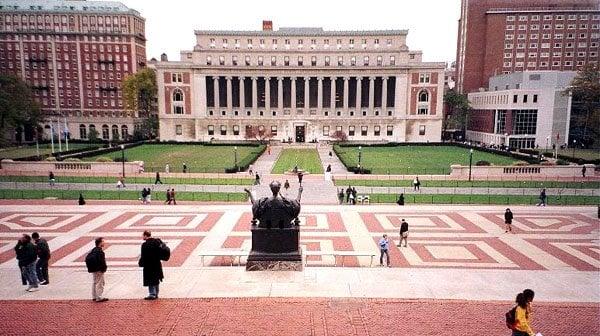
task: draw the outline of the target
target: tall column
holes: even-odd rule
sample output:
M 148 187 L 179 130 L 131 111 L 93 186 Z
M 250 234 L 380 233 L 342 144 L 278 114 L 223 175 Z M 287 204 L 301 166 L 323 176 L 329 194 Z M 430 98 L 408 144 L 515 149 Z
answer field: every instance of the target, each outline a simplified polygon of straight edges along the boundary
M 387 97 L 388 83 L 388 79 L 387 77 L 383 77 L 382 84 L 382 105 L 381 103 L 382 114 L 387 115 Z
M 369 77 L 369 111 L 373 111 L 374 107 L 374 83 L 375 77 Z
M 304 77 L 304 107 L 308 112 L 309 106 L 309 89 L 310 77 Z
M 294 112 L 295 114 L 296 104 L 296 77 L 291 77 L 291 108 Z
M 318 98 L 317 107 L 319 111 L 321 111 L 323 107 L 322 105 L 323 95 L 323 77 L 319 77 L 317 78 L 318 82 Z
M 242 110 L 241 112 L 242 114 L 245 107 L 245 78 L 241 76 L 237 78 L 239 78 L 239 88 L 240 110 Z
M 217 76 L 213 78 L 214 82 L 214 106 L 215 108 L 219 108 L 220 106 L 220 98 L 219 81 L 219 77 Z
M 232 110 L 232 78 L 233 77 L 230 76 L 226 77 L 227 82 L 227 109 L 228 111 Z
M 356 92 L 356 107 L 357 113 L 358 115 L 362 107 L 361 105 L 362 97 L 362 77 L 357 77 Z
M 265 110 L 268 112 L 266 113 L 270 113 L 270 77 L 265 77 Z
M 349 97 L 348 91 L 349 85 L 349 77 L 345 76 L 347 77 L 344 77 L 344 84 L 343 103 L 343 107 L 347 109 L 348 109 L 349 105 L 349 101 L 348 97 Z
M 335 103 L 336 83 L 336 77 L 331 76 L 330 79 L 330 106 L 333 111 L 335 108 Z
M 278 109 L 281 111 L 283 111 L 283 77 L 277 77 L 278 85 Z
M 252 77 L 252 106 L 254 111 L 256 112 L 258 108 L 258 103 L 257 105 L 258 100 L 257 95 L 257 77 Z

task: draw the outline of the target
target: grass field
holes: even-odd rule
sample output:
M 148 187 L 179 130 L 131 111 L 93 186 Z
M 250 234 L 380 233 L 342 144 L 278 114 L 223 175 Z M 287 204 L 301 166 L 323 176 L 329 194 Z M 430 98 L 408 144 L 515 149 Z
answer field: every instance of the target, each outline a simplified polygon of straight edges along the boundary
M 13 159 L 33 156 L 37 156 L 37 150 L 35 145 L 26 145 L 28 146 L 15 147 L 11 147 L 0 150 L 0 159 Z M 97 144 L 73 143 L 69 143 L 69 150 L 81 149 L 89 147 L 98 147 L 102 145 Z M 51 144 L 39 144 L 39 154 L 41 155 L 52 154 Z M 55 151 L 58 152 L 58 145 L 59 144 L 55 143 Z M 62 150 L 66 152 L 66 147 L 63 142 Z
M 533 195 L 529 196 L 525 195 L 446 195 L 440 194 L 432 195 L 421 194 L 417 195 L 405 195 L 405 204 L 479 204 L 516 205 L 534 205 L 539 201 L 538 197 Z M 570 196 L 548 196 L 547 201 L 547 205 L 595 205 L 600 204 L 600 196 Z M 370 203 L 395 203 L 398 196 L 394 194 L 369 194 Z
M 142 145 L 125 150 L 125 157 L 127 161 L 144 161 L 145 172 L 152 172 L 157 171 L 164 172 L 166 164 L 170 165 L 170 172 L 182 172 L 183 163 L 187 163 L 188 173 L 223 173 L 226 168 L 234 167 L 234 146 L 214 146 L 198 145 L 176 144 L 153 144 L 151 145 Z M 261 152 L 265 146 L 237 146 L 237 160 L 238 166 L 243 166 L 254 160 Z M 111 153 L 82 159 L 86 161 L 94 161 L 99 157 L 109 157 L 114 160 L 121 157 L 121 151 Z
M 299 169 L 310 172 L 312 174 L 323 174 L 323 168 L 318 153 L 315 149 L 290 149 L 286 148 L 281 153 L 273 168 L 272 173 L 277 174 L 281 174 L 293 170 L 296 165 L 297 165 Z
M 530 180 L 524 181 L 472 181 L 472 182 L 460 180 L 426 180 L 420 179 L 421 183 L 421 187 L 463 187 L 486 188 L 560 188 L 587 189 L 600 189 L 600 181 L 579 182 L 547 181 L 534 181 Z M 349 180 L 335 179 L 335 186 L 346 186 L 350 185 L 355 186 L 380 187 L 412 187 L 412 180 Z
M 445 146 L 407 146 L 385 147 L 362 147 L 362 153 L 361 164 L 363 168 L 371 170 L 372 174 L 395 174 L 408 175 L 449 174 L 451 170 L 450 167 L 453 164 L 469 165 L 469 150 L 461 147 Z M 516 160 L 511 158 L 475 150 L 473 154 L 473 164 L 482 160 L 487 161 L 494 165 L 512 165 Z M 341 147 L 337 146 L 336 149 L 339 156 L 346 166 L 358 166 L 359 147 Z
M 86 200 L 94 199 L 99 200 L 137 200 L 141 197 L 140 192 L 123 190 L 122 191 L 114 190 L 107 191 L 97 190 L 22 190 L 0 189 L 0 199 L 36 199 L 53 198 L 67 200 L 77 200 L 81 192 Z M 247 200 L 247 195 L 244 193 L 229 193 L 207 192 L 176 192 L 176 200 L 183 201 L 208 201 L 231 202 L 242 202 Z M 152 193 L 152 200 L 158 202 L 164 202 L 165 198 L 165 193 Z
M 164 184 L 178 184 L 201 185 L 253 185 L 254 179 L 250 178 L 172 178 L 166 177 L 162 173 L 161 180 Z M 110 176 L 102 177 L 70 176 L 63 176 L 55 175 L 56 183 L 116 183 L 117 177 Z M 0 182 L 48 182 L 48 176 L 0 176 Z M 154 184 L 156 178 L 141 177 L 137 177 L 126 177 L 126 183 L 141 184 Z
M 560 149 L 556 150 L 558 155 L 562 155 L 570 157 L 574 157 L 586 160 L 600 160 L 600 149 L 575 149 L 574 152 L 572 148 Z M 539 153 L 549 152 L 554 154 L 554 152 L 550 147 L 548 150 L 542 149 L 538 149 Z

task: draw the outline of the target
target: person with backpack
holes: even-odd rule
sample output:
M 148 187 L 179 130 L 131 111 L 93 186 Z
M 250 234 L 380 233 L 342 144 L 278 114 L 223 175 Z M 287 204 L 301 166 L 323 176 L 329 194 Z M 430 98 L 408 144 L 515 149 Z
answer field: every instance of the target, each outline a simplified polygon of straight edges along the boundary
M 531 303 L 535 294 L 531 289 L 527 289 L 520 293 L 516 297 L 516 306 L 506 313 L 506 324 L 508 328 L 512 330 L 512 336 L 534 336 L 535 334 L 531 327 L 531 317 L 532 313 L 531 308 Z
M 512 226 L 513 214 L 509 208 L 507 208 L 504 215 L 506 227 L 506 229 L 505 233 L 512 232 Z
M 26 234 L 23 234 L 14 249 L 16 254 L 16 257 L 18 261 L 18 265 L 21 270 L 22 277 L 26 279 L 26 281 L 29 285 L 26 291 L 31 292 L 38 291 L 38 279 L 36 273 L 35 268 L 37 257 L 36 251 L 34 246 L 31 241 L 32 240 L 30 236 Z
M 169 248 L 159 239 L 152 238 L 150 231 L 143 231 L 143 238 L 144 242 L 141 246 L 141 256 L 138 263 L 139 267 L 143 267 L 143 286 L 148 287 L 149 295 L 143 299 L 148 300 L 154 300 L 158 299 L 159 291 L 159 284 L 164 278 L 161 260 L 169 257 L 164 255 L 165 246 L 167 250 Z
M 103 292 L 105 283 L 104 277 L 107 267 L 104 250 L 105 246 L 105 242 L 103 237 L 99 237 L 95 239 L 95 247 L 87 254 L 85 261 L 88 272 L 93 274 L 92 298 L 94 302 L 105 302 L 109 300 L 103 296 Z
M 36 251 L 38 258 L 36 265 L 36 271 L 38 279 L 41 285 L 49 285 L 49 279 L 48 270 L 49 260 L 51 255 L 49 246 L 46 240 L 40 237 L 39 233 L 35 232 L 31 234 L 35 243 Z

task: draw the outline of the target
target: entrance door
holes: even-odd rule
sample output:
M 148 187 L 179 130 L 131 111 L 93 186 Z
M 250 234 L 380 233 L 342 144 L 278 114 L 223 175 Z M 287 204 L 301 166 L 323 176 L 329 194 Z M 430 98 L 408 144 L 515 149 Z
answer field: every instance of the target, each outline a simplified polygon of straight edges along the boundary
M 300 143 L 304 143 L 305 141 L 305 126 L 296 126 L 296 134 L 295 138 L 296 142 Z

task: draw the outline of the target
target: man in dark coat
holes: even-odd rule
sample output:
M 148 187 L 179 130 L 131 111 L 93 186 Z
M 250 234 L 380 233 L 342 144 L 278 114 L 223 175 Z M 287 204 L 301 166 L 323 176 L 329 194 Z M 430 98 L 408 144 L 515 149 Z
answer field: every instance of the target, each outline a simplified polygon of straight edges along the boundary
M 507 208 L 504 215 L 506 227 L 506 229 L 505 233 L 513 232 L 512 231 L 512 225 L 513 215 L 512 211 L 508 208 Z
M 37 258 L 35 247 L 31 242 L 31 238 L 28 234 L 23 234 L 14 249 L 16 254 L 16 257 L 18 261 L 18 265 L 21 270 L 23 276 L 26 280 L 30 286 L 25 291 L 33 292 L 38 290 L 38 281 L 37 276 L 35 272 L 35 266 Z
M 99 237 L 95 239 L 95 246 L 90 253 L 94 256 L 95 260 L 94 269 L 88 271 L 92 273 L 93 277 L 92 296 L 93 301 L 99 303 L 108 301 L 108 298 L 103 297 L 103 293 L 105 284 L 104 275 L 107 271 L 107 267 L 104 250 L 106 245 L 103 237 Z
M 144 231 L 143 236 L 144 242 L 141 247 L 141 255 L 138 265 L 143 268 L 143 286 L 148 287 L 149 295 L 144 299 L 149 300 L 154 300 L 158 298 L 159 290 L 159 284 L 164 278 L 160 256 L 160 240 L 151 237 L 151 231 Z
M 49 261 L 51 255 L 49 246 L 46 240 L 40 237 L 38 233 L 34 232 L 32 235 L 32 237 L 35 242 L 36 251 L 38 259 L 36 265 L 36 273 L 41 285 L 48 285 L 49 283 L 48 267 Z

